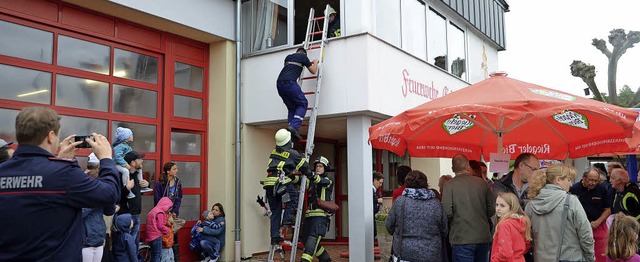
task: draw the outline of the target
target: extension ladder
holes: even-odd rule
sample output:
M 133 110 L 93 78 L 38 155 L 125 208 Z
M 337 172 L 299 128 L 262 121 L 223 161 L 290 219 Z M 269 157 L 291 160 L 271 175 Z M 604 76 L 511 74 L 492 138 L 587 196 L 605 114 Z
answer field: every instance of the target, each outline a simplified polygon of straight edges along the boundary
M 329 21 L 329 12 L 330 5 L 327 4 L 325 9 L 324 16 L 319 17 L 315 17 L 315 11 L 313 7 L 310 10 L 306 35 L 303 47 L 308 52 L 314 50 L 319 49 L 318 67 L 315 75 L 304 77 L 301 76 L 297 81 L 302 88 L 303 81 L 316 79 L 315 91 L 304 92 L 306 96 L 314 95 L 314 102 L 311 107 L 306 110 L 312 111 L 309 119 L 307 137 L 305 141 L 306 143 L 304 157 L 308 161 L 313 153 L 314 147 L 314 140 L 317 116 L 317 112 L 319 101 L 323 67 L 324 55 L 325 46 L 327 42 L 327 33 Z M 294 234 L 291 243 L 290 262 L 294 262 L 296 258 L 296 253 L 298 245 L 298 240 L 300 232 L 301 219 L 303 216 L 304 200 L 307 180 L 306 176 L 301 176 L 300 189 L 298 200 L 298 204 L 295 216 Z M 281 245 L 272 245 L 269 253 L 268 262 L 274 262 L 274 257 L 276 252 L 280 252 L 280 257 L 284 260 L 284 251 Z M 321 40 L 316 40 L 313 38 L 318 35 L 321 35 Z M 322 21 L 322 28 L 320 31 L 320 21 Z

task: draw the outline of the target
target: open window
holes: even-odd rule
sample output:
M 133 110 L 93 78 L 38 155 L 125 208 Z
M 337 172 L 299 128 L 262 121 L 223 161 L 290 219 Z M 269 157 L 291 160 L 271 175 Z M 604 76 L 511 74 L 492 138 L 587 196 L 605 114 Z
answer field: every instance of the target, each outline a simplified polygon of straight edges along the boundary
M 341 15 L 340 0 L 321 0 L 317 1 L 301 0 L 294 0 L 295 9 L 294 32 L 295 30 L 294 39 L 294 44 L 300 44 L 304 42 L 306 33 L 310 9 L 314 7 L 315 13 L 315 17 L 323 16 L 327 3 L 336 11 L 337 15 L 337 19 L 341 19 Z

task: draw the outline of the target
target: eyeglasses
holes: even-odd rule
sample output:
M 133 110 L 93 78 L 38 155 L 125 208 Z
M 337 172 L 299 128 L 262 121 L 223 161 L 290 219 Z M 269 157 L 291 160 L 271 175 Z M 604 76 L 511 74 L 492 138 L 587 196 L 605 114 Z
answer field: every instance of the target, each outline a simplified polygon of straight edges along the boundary
M 542 168 L 537 168 L 530 165 L 525 162 L 522 162 L 522 163 L 531 169 L 533 170 L 531 171 L 536 171 L 541 169 Z

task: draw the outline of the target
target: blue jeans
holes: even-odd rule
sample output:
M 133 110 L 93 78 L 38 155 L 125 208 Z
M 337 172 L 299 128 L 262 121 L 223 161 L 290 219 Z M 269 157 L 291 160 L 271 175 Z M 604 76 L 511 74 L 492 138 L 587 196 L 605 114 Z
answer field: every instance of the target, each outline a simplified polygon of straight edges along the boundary
M 297 208 L 298 202 L 298 193 L 295 188 L 293 184 L 289 183 L 286 186 L 286 192 L 283 194 L 288 194 L 291 200 L 285 204 L 284 215 L 282 215 L 282 196 L 274 196 L 273 187 L 268 187 L 265 189 L 269 207 L 272 213 L 270 219 L 270 229 L 271 241 L 275 238 L 280 236 L 280 229 L 282 221 L 286 221 L 289 222 L 293 221 L 295 209 Z
M 140 240 L 140 224 L 139 215 L 131 215 L 131 216 L 133 223 L 133 228 L 131 229 L 131 233 L 134 238 L 135 242 L 136 250 L 139 248 Z
M 489 262 L 489 249 L 490 247 L 488 243 L 480 244 L 456 245 L 452 245 L 452 262 Z
M 162 238 L 160 237 L 150 242 L 151 252 L 151 262 L 159 262 L 161 261 L 162 253 Z
M 301 89 L 301 88 L 296 81 L 283 81 L 277 83 L 277 88 L 279 96 L 281 97 L 288 110 L 288 119 L 289 125 L 297 130 L 301 127 L 302 121 L 305 117 L 308 105 L 308 101 Z
M 210 240 L 202 240 L 200 241 L 200 245 L 202 249 L 205 254 L 205 256 L 210 257 L 213 259 L 218 258 L 220 250 L 220 241 L 216 239 L 212 239 Z

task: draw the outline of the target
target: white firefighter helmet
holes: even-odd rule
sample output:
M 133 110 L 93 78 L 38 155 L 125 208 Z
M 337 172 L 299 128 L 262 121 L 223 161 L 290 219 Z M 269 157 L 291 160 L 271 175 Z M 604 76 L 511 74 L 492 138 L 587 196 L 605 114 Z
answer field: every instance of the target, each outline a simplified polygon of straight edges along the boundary
M 328 10 L 328 15 L 334 14 L 338 13 L 330 6 L 329 5 Z M 325 10 L 325 14 L 326 16 L 327 14 L 326 14 L 327 10 Z
M 288 130 L 284 129 L 281 129 L 276 132 L 275 137 L 276 145 L 279 146 L 283 146 L 287 144 L 291 139 L 291 134 Z
M 329 160 L 326 158 L 322 156 L 321 156 L 314 161 L 314 165 L 319 164 L 317 163 L 321 163 L 323 164 L 326 171 L 328 171 L 329 167 Z

